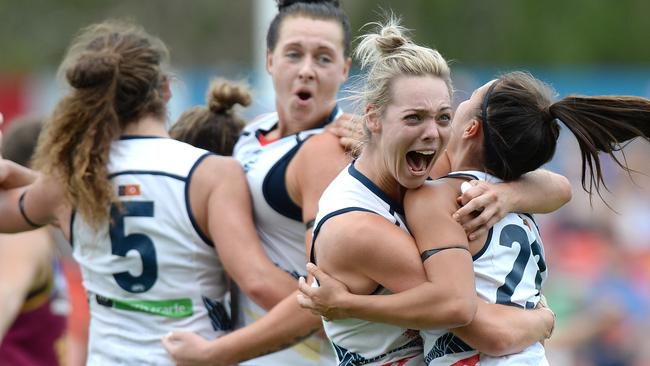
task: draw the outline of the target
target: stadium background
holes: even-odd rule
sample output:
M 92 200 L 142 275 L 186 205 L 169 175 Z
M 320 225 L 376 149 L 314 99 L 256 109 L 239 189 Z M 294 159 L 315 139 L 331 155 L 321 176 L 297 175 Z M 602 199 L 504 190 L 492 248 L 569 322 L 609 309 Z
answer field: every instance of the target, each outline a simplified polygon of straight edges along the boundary
M 379 20 L 383 9 L 391 9 L 403 19 L 417 41 L 437 48 L 451 61 L 458 102 L 467 98 L 473 89 L 501 72 L 523 68 L 551 84 L 561 96 L 568 94 L 624 94 L 650 97 L 650 48 L 646 39 L 650 31 L 650 2 L 643 0 L 548 0 L 544 1 L 520 0 L 412 0 L 404 1 L 340 0 L 350 17 L 354 36 L 365 22 Z M 187 107 L 203 103 L 208 80 L 217 76 L 247 81 L 255 90 L 254 105 L 243 113 L 248 117 L 273 108 L 273 97 L 268 78 L 263 71 L 264 34 L 275 9 L 272 0 L 190 0 L 101 1 L 97 0 L 0 0 L 0 111 L 6 116 L 4 128 L 20 115 L 48 115 L 63 91 L 53 76 L 68 43 L 79 27 L 107 18 L 131 18 L 162 38 L 170 47 L 175 78 L 170 115 L 172 121 Z M 650 365 L 650 340 L 644 332 L 650 325 L 650 178 L 637 174 L 633 185 L 609 163 L 605 165 L 608 186 L 613 193 L 604 197 L 618 213 L 609 209 L 596 197 L 591 206 L 580 185 L 578 152 L 570 138 L 563 133 L 556 157 L 547 167 L 568 177 L 573 182 L 574 198 L 570 204 L 553 214 L 540 216 L 550 276 L 544 290 L 558 317 L 556 333 L 546 346 L 551 365 Z M 627 150 L 626 157 L 631 167 L 650 174 L 647 161 L 650 149 L 646 144 L 632 143 Z

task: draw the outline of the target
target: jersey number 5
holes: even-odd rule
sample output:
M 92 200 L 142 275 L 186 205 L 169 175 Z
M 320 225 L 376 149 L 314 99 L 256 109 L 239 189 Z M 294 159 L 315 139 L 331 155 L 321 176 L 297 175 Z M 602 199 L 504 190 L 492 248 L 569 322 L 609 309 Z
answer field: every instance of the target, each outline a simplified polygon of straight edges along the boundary
M 154 284 L 157 279 L 157 274 L 158 270 L 157 265 L 156 253 L 153 241 L 147 236 L 141 233 L 133 233 L 125 236 L 124 222 L 127 217 L 154 217 L 154 205 L 152 201 L 130 201 L 121 203 L 121 209 L 115 204 L 111 205 L 111 223 L 109 229 L 112 250 L 112 254 L 125 257 L 129 251 L 134 250 L 138 252 L 142 261 L 142 273 L 138 276 L 133 276 L 129 271 L 114 273 L 113 276 L 120 287 L 125 290 L 132 293 L 140 293 L 148 291 Z

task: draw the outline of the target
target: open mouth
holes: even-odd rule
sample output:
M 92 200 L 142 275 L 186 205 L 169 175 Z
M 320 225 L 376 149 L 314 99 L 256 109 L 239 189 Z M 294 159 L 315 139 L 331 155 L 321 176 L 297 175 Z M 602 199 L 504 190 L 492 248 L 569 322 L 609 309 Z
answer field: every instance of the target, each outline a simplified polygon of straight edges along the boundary
M 406 155 L 406 160 L 410 170 L 413 174 L 417 175 L 421 175 L 426 173 L 432 162 L 435 156 L 436 150 L 421 150 L 419 151 L 409 151 Z
M 312 95 L 310 92 L 306 91 L 300 91 L 296 94 L 301 101 L 306 101 L 310 99 L 311 99 Z

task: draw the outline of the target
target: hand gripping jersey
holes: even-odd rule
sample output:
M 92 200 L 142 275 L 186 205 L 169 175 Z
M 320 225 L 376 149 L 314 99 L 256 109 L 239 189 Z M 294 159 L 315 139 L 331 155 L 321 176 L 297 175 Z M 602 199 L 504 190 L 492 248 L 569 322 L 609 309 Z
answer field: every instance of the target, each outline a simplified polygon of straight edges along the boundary
M 476 288 L 479 296 L 488 303 L 504 304 L 529 309 L 534 308 L 540 299 L 540 291 L 547 274 L 543 247 L 539 231 L 532 216 L 528 214 L 510 213 L 494 225 L 490 231 L 483 247 L 473 258 Z M 535 343 L 519 353 L 503 357 L 491 357 L 474 350 L 447 330 L 428 330 L 420 332 L 424 340 L 425 360 L 428 366 L 441 365 L 482 365 L 548 365 L 543 346 L 539 343 Z M 479 171 L 459 171 L 447 175 L 487 181 L 493 183 L 502 182 L 497 178 Z
M 207 339 L 218 337 L 231 327 L 223 302 L 227 290 L 224 271 L 210 240 L 200 232 L 191 213 L 189 189 L 193 171 L 209 153 L 173 139 L 146 137 L 126 137 L 112 143 L 110 154 L 109 175 L 120 203 L 110 206 L 111 222 L 94 229 L 79 215 L 73 217 L 71 225 L 71 239 L 75 259 L 79 262 L 90 305 L 91 321 L 89 334 L 88 365 L 173 365 L 172 360 L 161 345 L 161 338 L 173 329 L 194 332 Z
M 245 128 L 234 149 L 233 155 L 243 166 L 252 196 L 254 219 L 257 231 L 267 255 L 278 266 L 295 277 L 305 276 L 305 235 L 306 227 L 302 220 L 302 209 L 295 205 L 289 197 L 285 183 L 285 175 L 287 167 L 304 141 L 314 135 L 322 132 L 323 128 L 309 129 L 265 144 L 264 134 L 274 129 L 278 123 L 278 113 L 271 113 L 262 116 Z M 315 335 L 288 349 L 242 363 L 244 365 L 278 366 L 291 365 L 331 365 L 334 361 L 333 352 L 323 335 Z M 240 291 L 238 298 L 239 304 L 238 322 L 237 327 L 244 327 L 268 313 Z M 324 123 L 334 121 L 342 112 L 336 107 Z
M 366 365 L 423 365 L 422 352 L 422 340 L 417 331 L 386 324 L 357 319 L 323 321 L 325 330 L 335 349 L 339 366 Z M 324 192 L 319 202 L 319 209 L 314 230 L 314 247 L 322 225 L 330 218 L 353 211 L 369 212 L 381 216 L 410 235 L 404 221 L 402 205 L 394 202 L 371 181 L 354 167 L 353 162 L 337 176 Z M 373 294 L 380 296 L 390 292 L 380 286 Z

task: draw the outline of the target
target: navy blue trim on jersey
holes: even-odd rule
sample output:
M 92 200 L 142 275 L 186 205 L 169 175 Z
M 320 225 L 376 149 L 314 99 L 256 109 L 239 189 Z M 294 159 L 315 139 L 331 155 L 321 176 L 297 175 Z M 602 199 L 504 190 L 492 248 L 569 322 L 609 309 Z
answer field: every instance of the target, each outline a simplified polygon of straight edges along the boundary
M 109 174 L 107 178 L 111 179 L 117 176 L 124 175 L 151 175 L 164 176 L 179 180 L 185 182 L 186 178 L 181 176 L 165 172 L 159 171 L 134 170 L 125 170 L 127 171 L 122 171 Z
M 169 137 L 163 136 L 143 135 L 123 135 L 119 137 L 119 140 L 126 140 L 145 139 L 169 139 Z
M 323 224 L 328 220 L 333 217 L 346 213 L 356 211 L 373 213 L 379 215 L 377 212 L 365 208 L 359 207 L 348 207 L 331 212 L 323 217 L 318 223 L 313 232 L 312 239 L 310 255 L 310 262 L 316 264 L 316 260 L 314 250 L 315 241 L 318 235 Z
M 486 251 L 488 248 L 492 238 L 493 232 L 493 228 L 490 228 L 488 234 L 488 235 L 484 243 L 482 248 L 477 253 L 472 256 L 472 260 L 475 261 L 481 257 Z
M 302 145 L 306 141 L 313 136 L 313 134 L 301 139 L 301 132 L 308 132 L 308 130 L 295 133 L 296 145 L 292 148 L 275 163 L 268 172 L 264 179 L 262 186 L 262 192 L 265 199 L 269 206 L 283 216 L 295 221 L 303 222 L 302 212 L 302 208 L 295 204 L 288 194 L 286 182 L 286 172 L 290 163 L 295 156 Z M 322 128 L 334 120 L 339 112 L 338 104 L 337 105 L 318 128 Z M 260 135 L 265 135 L 276 128 L 279 123 L 275 123 L 272 127 L 267 130 L 259 129 L 255 131 L 255 135 L 259 142 Z
M 187 213 L 190 220 L 192 226 L 195 230 L 201 239 L 209 246 L 214 247 L 214 243 L 212 241 L 201 229 L 196 221 L 191 207 L 190 196 L 190 185 L 193 174 L 196 169 L 203 160 L 209 156 L 216 155 L 210 152 L 207 152 L 198 158 L 194 164 L 191 168 L 188 174 L 185 186 L 185 200 Z
M 322 226 L 325 222 L 333 217 L 346 213 L 351 212 L 367 212 L 379 215 L 377 212 L 365 208 L 359 207 L 348 207 L 346 208 L 340 209 L 332 212 L 326 215 L 320 220 L 318 224 L 315 228 L 313 232 L 310 253 L 310 262 L 316 265 L 316 260 L 314 251 L 315 241 L 319 233 Z M 380 293 L 384 288 L 380 283 L 375 290 L 370 295 L 376 295 Z
M 297 153 L 302 144 L 306 140 L 300 141 L 298 140 L 297 145 L 292 148 L 273 165 L 265 177 L 262 186 L 262 192 L 265 199 L 269 206 L 283 216 L 296 221 L 302 222 L 302 209 L 293 202 L 288 193 L 285 179 L 286 175 L 286 171 L 292 159 Z M 298 139 L 297 134 L 295 139 Z
M 472 174 L 466 173 L 451 173 L 449 174 L 444 176 L 437 179 L 448 178 L 462 178 L 474 180 L 478 180 L 480 179 L 476 176 Z
M 437 339 L 431 350 L 427 352 L 424 360 L 426 365 L 428 365 L 434 360 L 445 355 L 461 353 L 465 352 L 474 351 L 474 349 L 468 345 L 458 337 L 449 332 L 444 334 Z
M 482 247 L 477 253 L 472 256 L 472 260 L 475 261 L 481 257 L 485 252 L 488 248 L 493 234 L 493 228 L 490 228 L 487 238 Z M 450 178 L 459 178 L 471 180 L 480 180 L 480 178 L 475 175 L 467 173 L 451 173 L 437 179 Z
M 266 129 L 261 129 L 263 128 L 258 129 L 254 132 L 255 134 L 256 139 L 259 141 L 261 136 L 265 136 L 263 137 L 267 136 L 265 135 L 277 128 L 278 124 L 277 120 L 270 128 Z M 250 134 L 250 132 L 249 131 L 246 135 Z M 241 135 L 245 136 L 244 134 Z
M 336 104 L 331 113 L 324 119 L 322 123 L 312 129 L 324 128 L 330 123 L 335 120 L 336 117 L 340 111 L 338 104 Z M 254 131 L 256 137 L 259 141 L 260 134 L 264 136 L 275 129 L 276 129 L 279 123 L 277 120 L 272 126 L 267 129 L 260 128 Z M 245 131 L 240 134 L 240 136 L 247 136 L 251 134 L 249 131 Z M 310 131 L 305 129 L 304 131 L 300 131 L 295 135 L 299 135 L 302 132 Z
M 384 201 L 390 206 L 390 210 L 394 211 L 403 216 L 404 216 L 404 210 L 402 205 L 398 203 L 393 200 L 373 182 L 354 167 L 355 161 L 353 161 L 349 166 L 348 173 L 353 177 L 362 183 L 367 188 L 378 197 Z
M 340 110 L 340 109 L 337 103 L 329 115 L 324 121 L 319 128 L 323 128 L 329 124 L 330 123 L 334 121 L 336 117 Z
M 205 307 L 213 328 L 216 331 L 229 331 L 234 329 L 232 320 L 228 314 L 226 309 L 224 305 L 220 301 L 216 301 L 208 298 L 206 296 L 202 296 L 202 300 Z
M 71 247 L 74 247 L 74 243 L 73 238 L 74 240 L 74 234 L 73 236 L 74 230 L 73 231 L 74 225 L 74 220 L 76 216 L 76 210 L 72 209 L 71 212 L 69 228 L 69 243 Z

